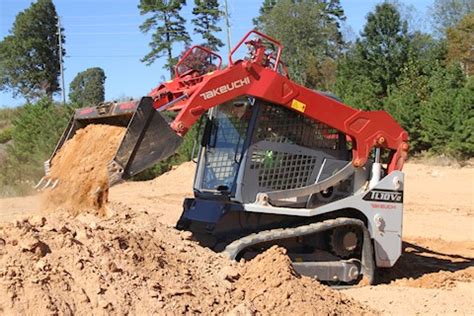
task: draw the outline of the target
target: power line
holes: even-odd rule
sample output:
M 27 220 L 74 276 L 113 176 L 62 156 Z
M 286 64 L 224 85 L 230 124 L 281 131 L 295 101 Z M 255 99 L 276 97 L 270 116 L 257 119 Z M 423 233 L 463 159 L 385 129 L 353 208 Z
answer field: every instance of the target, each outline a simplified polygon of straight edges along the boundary
M 69 35 L 128 35 L 135 34 L 133 35 L 142 34 L 141 32 L 138 31 L 134 32 L 69 32 L 65 35 L 71 36 Z
M 65 15 L 67 16 L 62 16 L 63 20 L 65 17 L 66 19 L 73 18 L 82 18 L 80 19 L 87 18 L 105 18 L 124 17 L 140 17 L 140 15 L 134 14 L 135 15 L 129 14 L 118 14 L 114 15 L 81 15 L 71 16 Z M 8 15 L 0 14 L 0 17 L 5 18 L 15 18 L 18 16 L 16 15 Z
M 130 24 L 132 23 L 115 23 L 117 24 L 111 23 L 98 23 L 96 24 L 68 24 L 68 27 L 98 27 L 109 26 L 113 27 L 120 26 L 133 26 L 137 27 L 141 25 L 138 23 Z
M 230 55 L 231 49 L 231 33 L 229 20 L 228 7 L 228 1 L 226 0 L 224 0 L 225 8 L 225 17 L 227 36 L 227 42 L 229 53 Z
M 130 14 L 118 14 L 114 15 L 92 15 L 86 16 L 88 15 L 67 16 L 62 17 L 64 18 L 101 18 L 120 17 L 140 17 L 139 15 L 135 14 L 134 15 Z
M 68 58 L 109 58 L 140 58 L 144 56 L 140 55 L 69 55 L 65 57 Z
M 61 79 L 62 87 L 61 91 L 63 103 L 64 106 L 66 102 L 65 97 L 65 88 L 64 77 L 63 60 L 62 35 L 60 18 L 61 17 L 57 16 L 57 25 L 59 52 L 59 56 Z

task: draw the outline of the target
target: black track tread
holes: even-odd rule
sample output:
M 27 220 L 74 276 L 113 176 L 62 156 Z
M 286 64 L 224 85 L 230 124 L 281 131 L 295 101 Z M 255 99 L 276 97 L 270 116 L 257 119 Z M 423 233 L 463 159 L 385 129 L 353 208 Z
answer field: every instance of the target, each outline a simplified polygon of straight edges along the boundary
M 345 225 L 352 224 L 364 225 L 363 222 L 357 219 L 340 217 L 342 218 L 331 219 L 320 222 L 300 226 L 292 228 L 281 228 L 263 231 L 243 237 L 229 244 L 223 251 L 231 260 L 235 260 L 240 252 L 246 248 L 260 243 L 287 238 L 303 236 L 331 229 L 332 228 Z
M 367 278 L 370 284 L 374 284 L 375 280 L 374 275 L 375 265 L 374 267 L 373 250 L 372 243 L 367 229 L 364 223 L 358 219 L 341 217 L 339 218 L 326 220 L 321 222 L 313 223 L 292 228 L 283 228 L 273 229 L 251 234 L 237 240 L 231 243 L 224 249 L 223 253 L 227 255 L 231 260 L 235 260 L 240 252 L 246 248 L 256 244 L 271 241 L 294 237 L 303 236 L 327 230 L 335 227 L 347 225 L 356 225 L 363 228 L 364 233 L 364 237 L 362 255 L 362 272 Z

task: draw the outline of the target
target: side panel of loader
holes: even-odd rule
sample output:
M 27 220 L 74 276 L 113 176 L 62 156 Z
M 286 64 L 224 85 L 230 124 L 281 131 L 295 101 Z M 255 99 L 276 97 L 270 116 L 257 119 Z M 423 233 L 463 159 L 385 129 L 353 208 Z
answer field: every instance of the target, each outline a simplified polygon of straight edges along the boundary
M 128 126 L 126 133 L 114 159 L 109 168 L 109 176 L 111 184 L 115 182 L 118 176 L 123 179 L 127 179 L 151 166 L 156 162 L 167 158 L 175 152 L 182 142 L 182 138 L 175 133 L 169 126 L 168 120 L 153 108 L 153 101 L 151 97 L 143 97 Z

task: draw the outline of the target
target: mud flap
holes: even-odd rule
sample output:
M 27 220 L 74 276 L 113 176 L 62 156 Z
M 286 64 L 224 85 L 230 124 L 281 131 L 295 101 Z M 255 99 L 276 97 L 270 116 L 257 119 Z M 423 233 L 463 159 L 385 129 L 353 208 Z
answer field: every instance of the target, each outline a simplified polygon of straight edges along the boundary
M 114 158 L 109 164 L 108 169 L 110 186 L 123 180 L 128 179 L 134 175 L 152 166 L 156 163 L 169 157 L 178 149 L 182 142 L 182 137 L 178 136 L 174 130 L 170 128 L 168 120 L 157 111 L 153 106 L 153 101 L 151 97 L 143 97 L 140 102 L 128 125 L 127 130 L 116 154 Z

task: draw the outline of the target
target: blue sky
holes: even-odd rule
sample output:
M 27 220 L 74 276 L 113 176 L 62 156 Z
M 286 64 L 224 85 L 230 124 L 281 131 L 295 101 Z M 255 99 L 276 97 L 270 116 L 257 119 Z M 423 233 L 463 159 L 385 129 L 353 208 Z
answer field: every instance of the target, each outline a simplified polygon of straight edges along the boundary
M 111 100 L 125 96 L 138 97 L 145 95 L 162 81 L 167 79 L 168 73 L 162 67 L 164 61 L 160 60 L 148 67 L 139 60 L 149 51 L 148 44 L 151 35 L 141 33 L 138 28 L 145 18 L 139 14 L 137 7 L 138 0 L 54 0 L 55 5 L 65 30 L 66 40 L 65 74 L 66 96 L 69 90 L 69 84 L 77 73 L 91 67 L 102 67 L 106 74 L 106 99 Z M 262 0 L 228 0 L 229 6 L 232 37 L 232 44 L 236 44 L 243 35 L 253 27 L 252 20 L 258 13 Z M 380 0 L 341 0 L 347 19 L 344 28 L 355 36 L 360 32 L 364 25 L 366 16 Z M 17 13 L 31 6 L 32 0 L 0 0 L 0 40 L 8 34 Z M 421 25 L 433 0 L 406 0 L 401 2 L 407 5 L 405 14 L 412 15 L 412 21 Z M 0 93 L 0 106 L 15 106 L 25 102 L 20 98 L 14 99 L 9 93 Z M 188 5 L 182 12 L 192 33 L 191 15 L 193 0 L 188 0 Z M 198 44 L 201 40 L 198 36 L 191 34 L 194 43 Z M 225 46 L 220 52 L 226 61 L 227 49 Z M 225 31 L 218 35 L 226 42 Z M 59 94 L 56 99 L 60 99 Z

